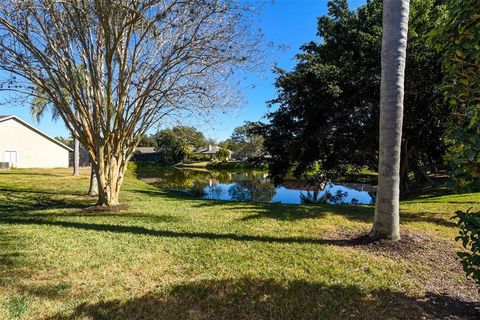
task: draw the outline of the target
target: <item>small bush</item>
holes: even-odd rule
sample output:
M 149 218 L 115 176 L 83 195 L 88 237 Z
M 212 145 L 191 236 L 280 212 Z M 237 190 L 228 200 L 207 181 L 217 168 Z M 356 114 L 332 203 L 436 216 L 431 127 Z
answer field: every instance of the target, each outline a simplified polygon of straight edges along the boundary
M 461 261 L 463 268 L 467 275 L 472 277 L 480 288 L 480 212 L 472 212 L 469 210 L 465 212 L 461 211 L 457 211 L 452 219 L 458 220 L 457 224 L 460 229 L 459 234 L 455 239 L 456 241 L 460 241 L 465 250 L 457 253 Z

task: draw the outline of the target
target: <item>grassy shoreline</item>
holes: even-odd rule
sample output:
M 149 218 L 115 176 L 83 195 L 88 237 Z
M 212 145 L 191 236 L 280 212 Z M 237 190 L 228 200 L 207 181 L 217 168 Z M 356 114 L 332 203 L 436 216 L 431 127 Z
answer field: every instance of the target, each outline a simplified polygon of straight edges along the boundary
M 473 208 L 480 211 L 480 194 L 453 195 L 415 199 L 401 203 L 403 239 L 401 252 L 357 244 L 347 239 L 369 229 L 373 213 L 372 206 L 311 206 L 211 201 L 195 199 L 163 192 L 128 175 L 121 196 L 121 202 L 129 205 L 125 211 L 96 213 L 81 210 L 96 201 L 83 195 L 88 186 L 88 171 L 83 169 L 79 177 L 70 177 L 70 170 L 16 170 L 0 171 L 0 319 L 228 319 L 232 318 L 243 319 L 334 319 L 357 318 L 366 319 L 444 317 L 447 311 L 452 318 L 468 318 L 463 310 L 479 299 L 478 293 L 471 282 L 465 280 L 460 265 L 455 261 L 454 252 L 458 246 L 453 240 L 457 231 L 450 217 L 454 210 Z M 441 301 L 446 302 L 458 309 L 445 308 Z

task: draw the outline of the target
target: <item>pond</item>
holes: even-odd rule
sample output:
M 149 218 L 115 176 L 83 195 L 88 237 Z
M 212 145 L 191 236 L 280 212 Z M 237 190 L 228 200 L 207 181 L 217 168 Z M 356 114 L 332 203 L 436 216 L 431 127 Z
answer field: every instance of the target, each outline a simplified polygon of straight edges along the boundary
M 157 170 L 153 173 L 138 177 L 143 181 L 161 188 L 181 192 L 198 198 L 207 199 L 233 201 L 247 201 L 294 204 L 319 203 L 338 204 L 373 204 L 375 200 L 375 187 L 365 184 L 345 184 L 327 183 L 323 189 L 311 187 L 299 180 L 288 180 L 278 187 L 269 181 L 267 173 L 254 171 L 234 172 L 216 170 L 164 167 Z

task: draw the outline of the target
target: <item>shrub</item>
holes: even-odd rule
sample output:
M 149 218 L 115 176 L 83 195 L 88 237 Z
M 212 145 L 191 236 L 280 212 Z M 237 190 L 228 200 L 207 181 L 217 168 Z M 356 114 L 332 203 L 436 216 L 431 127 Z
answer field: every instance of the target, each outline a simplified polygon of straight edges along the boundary
M 228 160 L 230 156 L 230 151 L 226 149 L 222 148 L 220 148 L 217 156 L 220 161 L 224 162 L 228 161 Z
M 444 78 L 442 89 L 450 106 L 450 115 L 448 120 L 445 140 L 449 147 L 446 159 L 451 167 L 450 175 L 452 180 L 449 186 L 457 191 L 471 192 L 480 191 L 480 107 L 479 99 L 480 91 L 480 33 L 479 4 L 478 0 L 448 0 L 444 3 L 447 9 L 445 17 L 437 27 L 432 30 L 431 35 L 432 42 L 437 52 L 442 54 L 442 67 Z
M 463 268 L 467 275 L 472 277 L 480 288 L 480 212 L 471 212 L 471 210 L 467 210 L 466 212 L 460 211 L 456 211 L 456 213 L 452 219 L 458 220 L 457 224 L 460 229 L 459 234 L 455 239 L 456 241 L 460 241 L 465 250 L 457 253 L 461 261 Z

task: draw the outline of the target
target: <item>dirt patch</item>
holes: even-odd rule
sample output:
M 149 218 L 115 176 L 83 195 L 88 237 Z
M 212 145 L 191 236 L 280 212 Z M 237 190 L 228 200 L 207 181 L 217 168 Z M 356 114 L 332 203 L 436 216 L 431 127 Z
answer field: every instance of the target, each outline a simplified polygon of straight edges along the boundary
M 82 208 L 82 211 L 89 212 L 115 212 L 128 209 L 128 205 L 124 204 L 120 205 L 114 206 L 102 206 L 98 205 Z
M 441 247 L 442 250 L 449 250 L 455 255 L 453 248 L 446 241 L 437 239 L 425 234 L 415 233 L 408 231 L 403 231 L 401 235 L 401 239 L 397 241 L 392 241 L 383 239 L 379 240 L 372 240 L 368 235 L 368 229 L 362 229 L 360 230 L 350 231 L 338 230 L 328 236 L 328 238 L 345 241 L 344 245 L 354 247 L 377 254 L 384 254 L 396 257 L 410 258 L 413 256 L 418 256 L 418 254 L 436 248 Z
M 394 260 L 406 262 L 408 266 L 404 273 L 412 276 L 422 289 L 424 296 L 413 298 L 409 301 L 401 301 L 393 302 L 397 308 L 403 309 L 414 308 L 419 305 L 428 314 L 435 314 L 437 319 L 480 319 L 480 295 L 474 280 L 466 278 L 456 254 L 457 249 L 453 241 L 449 241 L 418 232 L 403 230 L 399 241 L 380 240 L 374 241 L 369 238 L 367 229 L 353 231 L 339 230 L 329 233 L 328 238 L 343 242 L 343 245 L 368 252 L 374 255 L 387 257 Z

